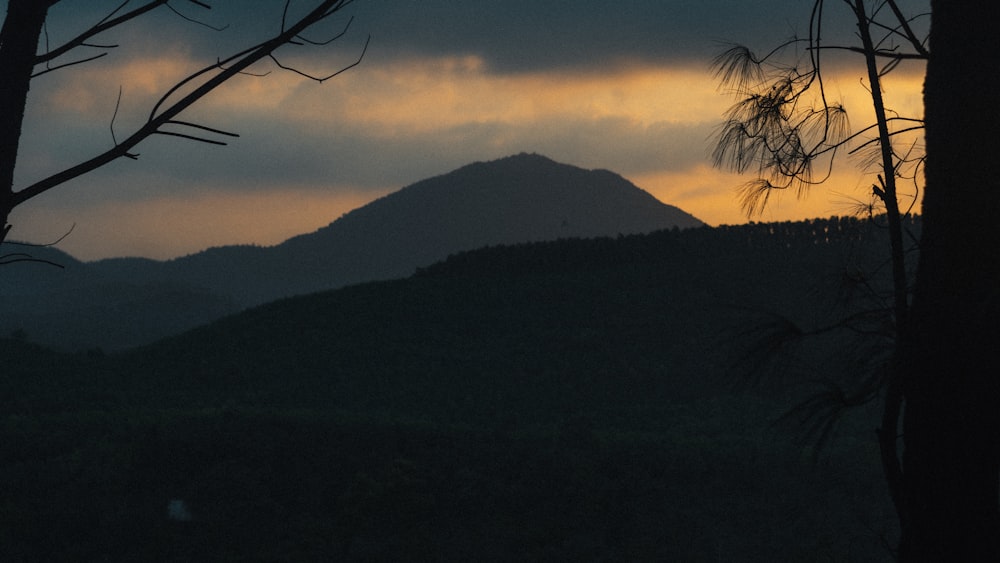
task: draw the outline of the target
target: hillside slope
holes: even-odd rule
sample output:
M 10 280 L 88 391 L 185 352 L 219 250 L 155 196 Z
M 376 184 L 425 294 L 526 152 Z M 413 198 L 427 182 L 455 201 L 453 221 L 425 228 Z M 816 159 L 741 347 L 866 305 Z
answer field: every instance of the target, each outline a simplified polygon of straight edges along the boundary
M 366 281 L 399 278 L 456 252 L 491 245 L 574 237 L 612 236 L 702 225 L 700 221 L 677 208 L 662 203 L 618 175 L 604 170 L 588 171 L 535 155 L 522 154 L 488 162 L 474 163 L 447 174 L 418 182 L 346 214 L 315 233 L 300 235 L 274 247 L 242 246 L 219 247 L 165 262 L 125 257 L 85 264 L 72 261 L 72 269 L 31 270 L 33 277 L 21 277 L 6 285 L 0 305 L 0 335 L 21 329 L 34 340 L 63 349 L 93 348 L 120 349 L 143 344 L 251 306 L 287 296 L 326 290 Z
M 108 355 L 57 355 L 27 344 L 0 340 L 0 348 L 15 366 L 0 378 L 0 409 L 8 415 L 1 429 L 0 477 L 11 486 L 10 509 L 0 516 L 8 543 L 47 560 L 152 560 L 165 551 L 198 560 L 249 559 L 320 561 L 408 560 L 417 552 L 423 560 L 636 561 L 886 561 L 883 539 L 894 534 L 892 508 L 882 488 L 873 419 L 850 419 L 818 465 L 769 423 L 821 377 L 828 385 L 865 377 L 853 361 L 885 348 L 870 331 L 825 331 L 817 345 L 801 346 L 798 338 L 761 349 L 759 338 L 786 319 L 808 330 L 879 303 L 863 287 L 884 287 L 885 234 L 869 224 L 848 219 L 662 232 L 644 235 L 495 246 L 455 255 L 406 279 L 368 283 L 275 301 L 139 349 Z M 762 350 L 786 371 L 780 384 L 752 392 L 737 384 L 753 371 L 741 352 Z M 192 522 L 170 522 L 163 511 L 173 499 L 184 499 L 194 514 Z M 847 281 L 859 281 L 849 298 Z

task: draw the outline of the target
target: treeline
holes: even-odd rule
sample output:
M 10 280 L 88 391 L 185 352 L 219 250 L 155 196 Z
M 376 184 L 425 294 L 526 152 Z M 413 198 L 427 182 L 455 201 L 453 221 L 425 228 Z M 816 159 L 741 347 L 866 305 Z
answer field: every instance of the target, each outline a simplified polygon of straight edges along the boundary
M 676 264 L 707 256 L 729 256 L 753 251 L 782 249 L 802 251 L 824 247 L 869 245 L 875 252 L 888 251 L 887 227 L 884 218 L 831 217 L 792 222 L 753 223 L 738 225 L 707 226 L 682 230 L 676 228 L 645 234 L 620 235 L 616 238 L 604 237 L 589 239 L 572 238 L 559 240 L 495 246 L 453 254 L 443 261 L 417 270 L 416 276 L 447 276 L 492 273 L 555 272 L 623 266 L 629 264 Z M 919 216 L 909 215 L 903 217 L 903 225 L 914 245 L 919 238 L 921 224 Z

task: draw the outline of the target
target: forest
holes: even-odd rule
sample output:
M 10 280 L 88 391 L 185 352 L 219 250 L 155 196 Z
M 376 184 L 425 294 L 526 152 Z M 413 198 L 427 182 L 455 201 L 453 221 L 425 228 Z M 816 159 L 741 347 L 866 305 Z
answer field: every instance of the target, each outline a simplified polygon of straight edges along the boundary
M 5 561 L 513 561 L 888 561 L 897 535 L 895 516 L 878 468 L 877 404 L 854 404 L 836 394 L 889 357 L 894 334 L 884 329 L 889 282 L 885 231 L 878 216 L 671 230 L 639 235 L 494 246 L 456 254 L 403 279 L 368 283 L 272 302 L 149 345 L 113 353 L 52 351 L 19 334 L 0 340 L 5 366 L 0 375 L 0 481 L 6 485 L 0 512 L 0 541 Z M 919 239 L 920 218 L 905 217 L 908 238 Z

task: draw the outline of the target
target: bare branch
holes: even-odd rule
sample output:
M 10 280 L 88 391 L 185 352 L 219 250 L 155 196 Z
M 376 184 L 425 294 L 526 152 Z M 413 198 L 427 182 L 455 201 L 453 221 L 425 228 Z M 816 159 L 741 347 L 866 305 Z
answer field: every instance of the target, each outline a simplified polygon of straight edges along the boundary
M 185 20 L 208 28 L 214 31 L 222 31 L 228 28 L 229 24 L 219 27 L 213 26 L 207 23 L 192 17 L 185 15 L 168 3 L 165 5 L 178 16 Z M 195 4 L 199 5 L 208 9 L 212 9 L 206 4 L 194 0 L 190 0 Z
M 289 66 L 282 65 L 273 54 L 268 55 L 272 61 L 280 68 L 294 73 L 320 83 L 333 78 L 351 69 L 360 64 L 367 50 L 371 38 L 369 35 L 358 59 L 352 63 L 329 75 L 322 77 L 316 77 Z
M 72 66 L 92 61 L 106 56 L 108 53 L 104 52 L 90 57 L 74 61 L 53 66 L 46 65 L 45 69 L 32 74 L 30 78 L 35 78 L 53 71 Z
M 0 255 L 0 266 L 21 262 L 25 262 L 42 263 L 60 268 L 64 268 L 64 266 L 55 262 L 48 260 L 36 258 L 26 253 L 12 253 L 10 254 Z
M 339 39 L 347 33 L 354 19 L 352 15 L 341 31 L 325 41 L 316 41 L 307 39 L 301 34 L 295 38 L 307 44 L 315 46 L 325 46 Z
M 107 53 L 52 67 L 48 67 L 48 63 L 78 47 L 86 47 L 102 49 L 115 49 L 118 45 L 102 45 L 86 42 L 91 38 L 110 29 L 114 28 L 164 5 L 183 19 L 196 23 L 217 31 L 221 31 L 229 26 L 215 27 L 181 13 L 169 4 L 169 0 L 154 0 L 116 17 L 113 16 L 122 10 L 129 2 L 126 0 L 97 23 L 70 40 L 56 48 L 51 50 L 47 47 L 45 52 L 35 57 L 35 65 L 46 63 L 46 70 L 38 72 L 35 76 L 77 64 L 88 62 L 102 56 Z M 187 0 L 191 3 L 206 9 L 211 9 L 210 4 L 197 0 Z
M 118 144 L 115 133 L 114 128 L 114 123 L 117 117 L 118 112 L 120 108 L 120 104 L 122 96 L 122 88 L 120 85 L 113 114 L 109 126 L 110 131 L 114 145 Z
M 146 123 L 126 139 L 112 148 L 90 159 L 34 183 L 10 196 L 13 207 L 54 187 L 98 168 L 118 158 L 130 157 L 132 148 L 153 134 L 163 134 L 216 144 L 220 142 L 175 132 L 162 131 L 160 127 L 175 120 L 176 116 L 229 80 L 263 58 L 268 57 L 277 49 L 292 40 L 309 27 L 327 18 L 348 4 L 351 0 L 324 0 L 308 13 L 280 33 L 257 45 L 195 72 L 179 82 L 167 91 L 154 106 Z M 174 102 L 167 104 L 168 99 L 186 85 L 213 71 L 217 72 Z M 358 64 L 357 62 L 330 76 L 336 75 Z
M 20 262 L 27 262 L 42 263 L 64 269 L 63 265 L 49 260 L 36 258 L 27 253 L 19 253 L 0 254 L 0 266 Z M 53 242 L 40 244 L 15 241 L 5 241 L 4 244 L 16 246 L 39 248 L 52 247 L 58 244 L 72 233 L 76 226 L 74 222 L 69 229 L 69 230 Z M 7 225 L 8 231 L 10 226 Z
M 914 49 L 925 58 L 929 57 L 929 52 L 922 41 L 917 38 L 909 23 L 918 17 L 928 16 L 931 14 L 920 14 L 908 20 L 902 13 L 897 4 L 896 0 L 887 0 L 887 3 L 897 19 L 901 27 L 904 31 L 905 36 L 910 42 Z
M 874 55 L 879 58 L 885 58 L 905 60 L 926 60 L 928 56 L 920 53 L 902 53 L 890 50 L 882 49 L 872 51 Z M 820 47 L 810 47 L 810 50 L 822 51 L 823 50 L 844 50 L 864 55 L 866 53 L 865 49 L 861 47 L 851 46 L 825 45 Z
M 880 150 L 881 138 L 873 138 L 848 151 L 848 154 L 854 154 L 869 146 L 878 145 Z M 887 135 L 891 137 L 906 133 L 925 129 L 925 126 L 921 125 L 890 132 Z M 900 118 L 896 118 L 897 120 L 916 121 L 921 121 L 919 120 Z M 872 125 L 866 128 L 866 131 L 877 127 L 877 125 Z
M 189 127 L 218 134 L 231 137 L 239 137 L 238 134 L 217 129 L 195 123 L 177 120 L 168 120 L 165 124 L 169 124 Z M 158 130 L 154 134 L 159 134 L 178 137 L 211 144 L 224 146 L 228 144 L 221 141 L 207 139 L 203 137 L 187 134 L 170 131 Z
M 121 10 L 128 2 L 124 2 L 110 14 L 95 25 L 58 47 L 36 56 L 35 64 L 47 63 L 65 54 L 76 47 L 83 46 L 88 39 L 105 31 L 131 20 L 167 3 L 168 0 L 153 0 L 145 4 L 121 15 L 113 18 L 111 16 Z
M 178 137 L 191 140 L 210 144 L 224 146 L 228 144 L 224 142 L 208 139 L 191 135 L 169 131 L 165 131 L 157 130 L 152 133 L 155 134 Z
M 203 130 L 231 137 L 238 137 L 241 135 L 234 133 L 225 131 L 190 122 L 175 120 L 171 120 L 165 123 L 180 125 Z
M 67 231 L 52 242 L 46 243 L 29 243 L 17 241 L 5 241 L 4 244 L 14 245 L 18 246 L 39 248 L 48 247 L 53 247 L 57 245 L 69 236 L 75 229 L 76 223 L 73 223 Z

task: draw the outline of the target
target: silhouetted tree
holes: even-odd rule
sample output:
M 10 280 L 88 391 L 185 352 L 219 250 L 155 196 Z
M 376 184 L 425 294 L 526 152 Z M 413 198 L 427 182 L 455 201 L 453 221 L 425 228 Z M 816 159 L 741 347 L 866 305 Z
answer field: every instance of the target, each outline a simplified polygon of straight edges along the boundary
M 343 31 L 321 42 L 304 38 L 302 33 L 339 12 L 355 0 L 326 0 L 313 2 L 313 7 L 296 20 L 289 13 L 290 1 L 286 0 L 278 33 L 192 73 L 167 90 L 154 105 L 146 122 L 111 148 L 86 160 L 19 189 L 14 188 L 14 175 L 30 84 L 33 78 L 102 57 L 115 46 L 94 43 L 101 35 L 161 7 L 180 13 L 168 0 L 149 0 L 128 10 L 125 1 L 104 18 L 88 27 L 61 45 L 49 47 L 46 40 L 43 52 L 37 52 L 50 12 L 62 0 L 7 0 L 7 11 L 0 34 L 0 244 L 5 240 L 11 228 L 8 221 L 11 211 L 28 200 L 70 180 L 90 172 L 119 158 L 139 158 L 132 150 L 141 142 L 155 133 L 218 145 L 226 144 L 208 135 L 237 136 L 233 133 L 178 119 L 184 111 L 231 78 L 245 72 L 255 63 L 263 59 L 270 59 L 279 67 L 320 82 L 327 80 L 356 65 L 360 60 L 326 76 L 313 76 L 282 64 L 275 56 L 276 50 L 287 45 L 324 45 L 342 37 Z M 203 9 L 211 9 L 209 2 L 202 0 L 186 0 L 186 4 Z M 31 258 L 19 255 L 0 258 L 0 262 Z M 91 54 L 77 54 L 88 49 Z
M 885 335 L 866 327 L 875 346 L 885 346 L 886 336 L 897 339 L 905 330 L 909 312 L 909 283 L 905 262 L 904 229 L 897 181 L 908 180 L 918 189 L 925 156 L 913 134 L 924 128 L 922 118 L 898 115 L 885 105 L 881 79 L 908 59 L 925 60 L 930 56 L 926 41 L 918 36 L 914 25 L 927 13 L 912 17 L 905 15 L 895 0 L 841 0 L 854 20 L 860 45 L 827 44 L 823 27 L 828 1 L 816 0 L 812 9 L 808 37 L 789 40 L 761 58 L 742 45 L 733 47 L 718 56 L 713 65 L 723 84 L 733 88 L 737 99 L 720 131 L 713 156 L 716 165 L 744 172 L 755 166 L 761 177 L 742 187 L 742 205 L 749 216 L 761 212 L 774 191 L 793 190 L 799 194 L 829 178 L 839 151 L 867 154 L 863 166 L 876 176 L 869 202 L 862 202 L 861 208 L 873 217 L 876 211 L 885 213 L 889 236 L 893 285 L 890 315 L 893 334 Z M 898 368 L 893 370 L 889 354 L 873 354 L 869 374 L 858 378 L 854 388 L 824 392 L 804 403 L 803 407 L 825 414 L 814 427 L 822 438 L 828 435 L 837 414 L 849 407 L 882 397 L 884 414 L 879 439 L 888 487 L 901 522 L 906 520 L 897 440 L 899 418 L 903 400 Z M 824 82 L 823 55 L 832 50 L 859 53 L 876 121 L 852 134 L 848 128 L 846 108 L 829 100 Z M 846 318 L 842 324 L 854 330 L 874 318 L 866 313 Z M 787 50 L 801 47 L 804 53 L 787 61 Z
M 933 0 L 932 4 L 931 55 L 928 63 L 925 88 L 926 144 L 927 148 L 926 189 L 923 204 L 924 227 L 909 327 L 904 333 L 899 351 L 903 394 L 905 398 L 903 472 L 906 524 L 900 553 L 902 561 L 1000 561 L 1000 508 L 998 504 L 1000 469 L 1000 379 L 995 350 L 1000 338 L 1000 262 L 997 258 L 1000 239 L 996 223 L 1000 213 L 1000 179 L 990 162 L 997 159 L 992 141 L 1000 129 L 996 99 L 1000 86 L 996 56 L 1000 49 L 1000 38 L 995 29 L 996 4 L 983 0 Z
M 984 0 L 932 0 L 930 41 L 919 40 L 894 0 L 866 3 L 861 0 L 844 0 L 853 10 L 863 46 L 849 49 L 864 54 L 879 134 L 871 146 L 878 148 L 882 171 L 872 192 L 884 204 L 890 225 L 895 281 L 895 353 L 883 375 L 874 379 L 884 401 L 880 442 L 887 481 L 899 518 L 901 533 L 898 554 L 900 561 L 1000 561 L 1000 378 L 996 374 L 994 349 L 1000 338 L 1000 264 L 995 220 L 1000 214 L 1000 179 L 987 163 L 995 158 L 992 139 L 1000 128 L 1000 115 L 994 103 L 1000 84 L 994 56 L 1000 49 L 1000 37 L 992 26 L 997 7 Z M 810 164 L 845 147 L 852 137 L 834 127 L 843 109 L 826 104 L 818 58 L 825 48 L 818 35 L 825 2 L 816 0 L 809 40 L 810 70 L 803 74 L 788 66 L 782 79 L 747 90 L 747 81 L 766 60 L 734 49 L 718 60 L 723 79 L 742 79 L 747 98 L 736 106 L 721 134 L 716 160 L 744 170 L 753 162 L 771 177 L 746 187 L 744 203 L 751 211 L 760 207 L 772 190 L 811 184 Z M 925 129 L 926 156 L 913 154 L 914 143 L 900 154 L 888 125 L 902 118 L 890 115 L 880 101 L 879 77 L 907 58 L 927 59 L 924 120 L 911 120 Z M 916 177 L 926 161 L 920 256 L 911 304 L 901 266 L 901 232 L 894 225 L 899 219 L 894 178 Z M 801 95 L 818 84 L 822 102 L 818 109 L 801 109 Z M 903 414 L 902 460 L 900 464 L 897 422 Z M 913 50 L 905 53 L 887 40 L 897 37 Z M 886 11 L 894 16 L 893 24 L 879 23 L 875 17 Z M 873 42 L 871 29 L 886 30 L 886 38 Z M 875 62 L 881 58 L 889 62 L 879 71 Z

